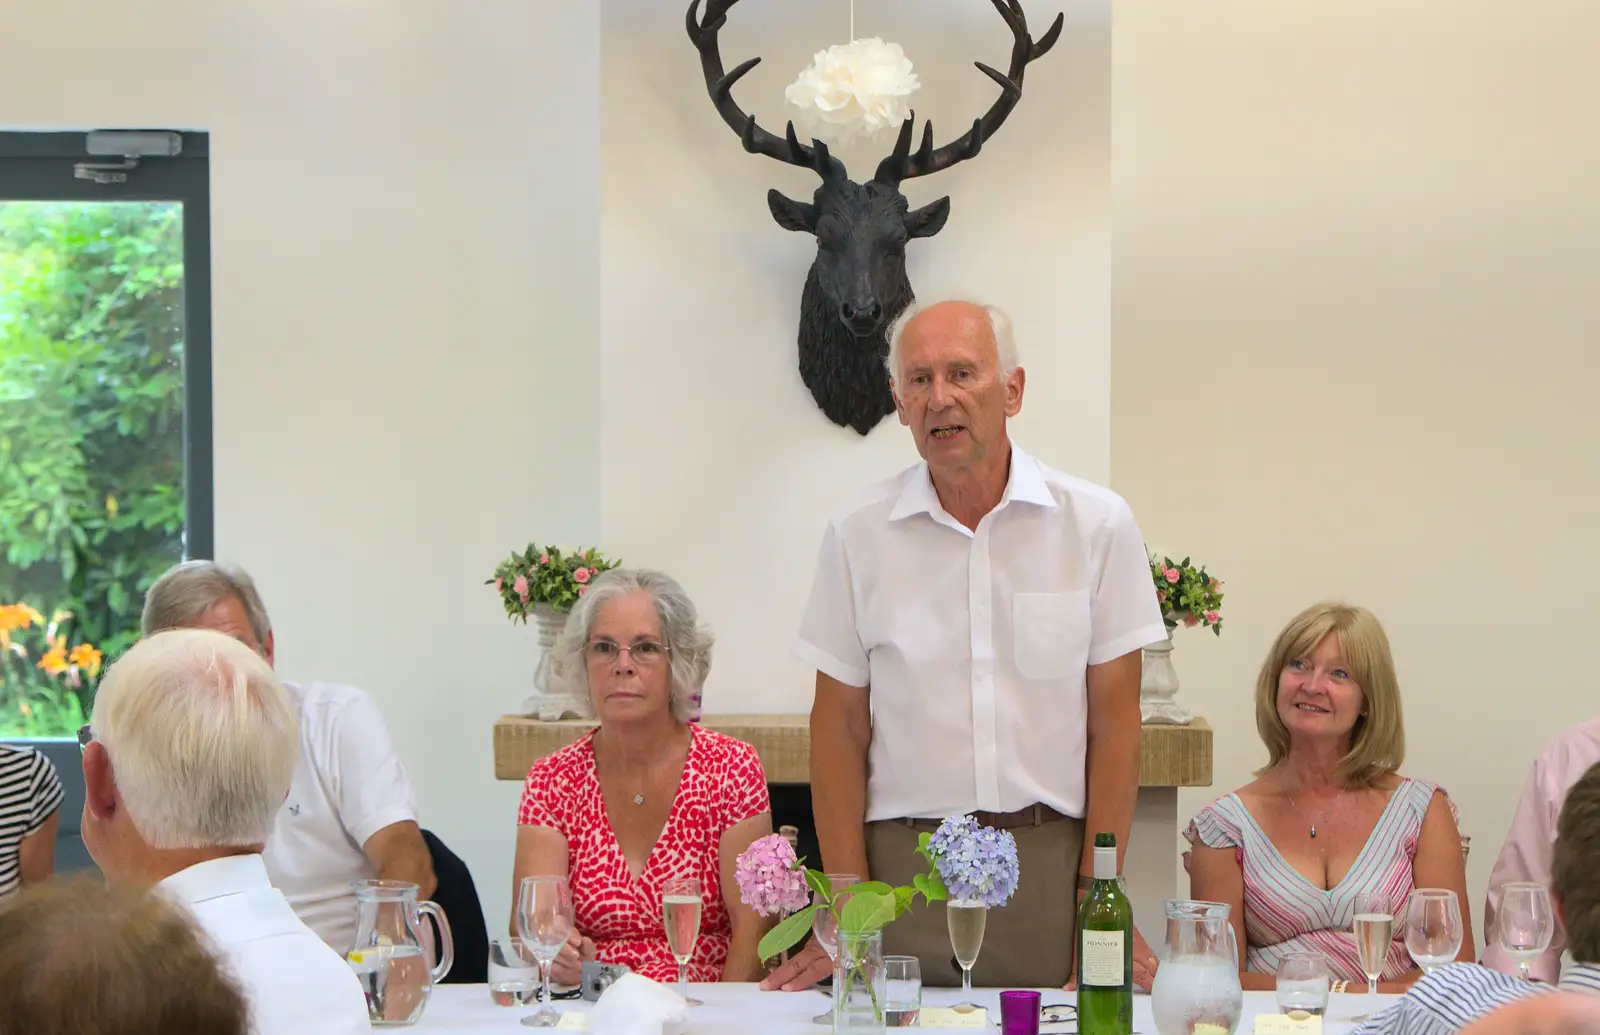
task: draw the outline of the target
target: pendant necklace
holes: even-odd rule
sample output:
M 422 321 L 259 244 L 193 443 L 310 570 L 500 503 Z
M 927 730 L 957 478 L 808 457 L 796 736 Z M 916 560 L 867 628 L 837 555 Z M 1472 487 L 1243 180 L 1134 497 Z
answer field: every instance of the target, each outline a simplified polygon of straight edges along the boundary
M 1307 820 L 1309 827 L 1308 831 L 1310 839 L 1316 839 L 1318 835 L 1316 823 L 1309 818 L 1300 808 L 1291 795 L 1286 791 L 1285 796 L 1293 808 L 1302 818 Z M 1345 792 L 1342 788 L 1332 805 L 1337 806 L 1344 796 Z M 1329 810 L 1324 810 L 1323 814 L 1324 820 Z

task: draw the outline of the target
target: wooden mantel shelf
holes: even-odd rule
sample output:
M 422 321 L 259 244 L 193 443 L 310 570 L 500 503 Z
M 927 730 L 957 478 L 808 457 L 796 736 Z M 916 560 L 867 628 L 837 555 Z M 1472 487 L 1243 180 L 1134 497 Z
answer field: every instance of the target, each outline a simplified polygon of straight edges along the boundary
M 1142 727 L 1140 783 L 1141 787 L 1175 787 L 1210 786 L 1212 779 L 1212 731 L 1205 719 L 1197 718 L 1188 726 L 1150 724 Z M 770 783 L 809 784 L 809 718 L 803 715 L 730 715 L 704 717 L 704 726 L 754 745 Z M 543 722 L 527 716 L 507 715 L 497 721 L 494 730 L 495 776 L 502 780 L 523 781 L 533 763 L 580 738 L 596 724 L 592 719 Z

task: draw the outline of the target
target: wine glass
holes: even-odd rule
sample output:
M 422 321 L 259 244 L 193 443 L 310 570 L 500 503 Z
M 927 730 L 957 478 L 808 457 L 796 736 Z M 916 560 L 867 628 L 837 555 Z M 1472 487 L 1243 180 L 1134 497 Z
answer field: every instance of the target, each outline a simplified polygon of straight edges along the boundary
M 1548 887 L 1535 883 L 1508 883 L 1502 887 L 1501 904 L 1497 917 L 1498 939 L 1501 949 L 1518 963 L 1520 977 L 1526 981 L 1531 980 L 1530 967 L 1548 948 L 1554 932 L 1554 918 Z
M 1426 974 L 1455 960 L 1460 951 L 1464 935 L 1462 918 L 1456 893 L 1448 889 L 1418 888 L 1412 894 L 1406 911 L 1405 942 L 1411 957 Z
M 972 1001 L 971 970 L 979 955 L 985 931 L 988 908 L 980 902 L 951 900 L 946 903 L 947 924 L 954 956 L 962 969 L 962 1003 L 954 1008 L 957 1012 L 968 1013 L 978 1008 Z
M 568 942 L 574 926 L 573 903 L 567 877 L 559 875 L 532 875 L 524 878 L 520 885 L 517 906 L 517 922 L 524 945 L 539 963 L 542 989 L 540 1010 L 522 1019 L 522 1025 L 534 1027 L 556 1027 L 562 1015 L 551 1004 L 550 974 L 553 961 Z
M 693 956 L 699 932 L 703 900 L 701 881 L 694 878 L 675 878 L 666 881 L 663 887 L 663 901 L 664 923 L 669 948 L 678 965 L 679 973 L 679 993 L 690 1007 L 704 1004 L 688 995 L 687 966 Z
M 812 931 L 814 938 L 832 960 L 837 958 L 837 915 L 835 910 L 842 907 L 849 897 L 844 891 L 862 881 L 858 875 L 845 873 L 824 874 L 830 886 L 830 894 L 834 896 L 835 909 L 831 909 L 822 904 L 821 896 L 814 895 L 815 902 L 821 907 L 814 912 Z M 813 1023 L 831 1026 L 833 1021 L 832 1011 L 828 1010 L 812 1018 Z
M 1368 980 L 1368 1007 L 1375 1005 L 1379 979 L 1383 971 L 1393 934 L 1395 911 L 1388 895 L 1382 892 L 1357 894 L 1355 902 L 1353 920 L 1353 934 L 1363 972 Z M 1355 1019 L 1365 1020 L 1372 1016 L 1370 1012 Z

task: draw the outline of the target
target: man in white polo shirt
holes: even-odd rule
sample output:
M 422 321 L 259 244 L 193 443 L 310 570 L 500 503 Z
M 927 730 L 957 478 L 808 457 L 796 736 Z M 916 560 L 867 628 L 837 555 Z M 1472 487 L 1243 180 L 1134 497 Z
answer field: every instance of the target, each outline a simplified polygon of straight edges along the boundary
M 175 630 L 144 638 L 111 666 L 96 692 L 91 723 L 79 732 L 86 792 L 81 831 L 86 848 L 112 887 L 153 888 L 189 911 L 248 1001 L 254 1035 L 356 1035 L 370 1031 L 366 999 L 353 969 L 297 917 L 282 893 L 271 885 L 260 852 L 294 775 L 297 746 L 296 717 L 279 681 L 261 658 L 229 637 L 206 630 Z
M 376 877 L 418 884 L 420 898 L 431 897 L 436 883 L 430 855 L 421 834 L 413 792 L 377 709 L 366 692 L 342 684 L 283 682 L 299 718 L 300 752 L 290 791 L 279 812 L 264 853 L 268 873 L 302 919 L 341 955 L 351 947 L 356 932 L 357 912 L 351 882 Z M 252 578 L 245 571 L 209 561 L 189 561 L 168 570 L 148 591 L 142 618 L 143 635 L 180 627 L 208 628 L 231 636 L 274 664 L 275 642 L 269 618 Z
M 827 527 L 795 654 L 818 671 L 811 723 L 811 783 L 816 823 L 825 869 L 904 885 L 923 864 L 915 854 L 918 835 L 951 814 L 974 813 L 981 823 L 1010 830 L 1018 842 L 1022 882 L 1008 906 L 990 911 L 973 984 L 1004 987 L 1064 986 L 1073 976 L 1076 904 L 1093 872 L 1092 833 L 1107 831 L 1126 849 L 1138 787 L 1141 647 L 1166 637 L 1140 532 L 1125 501 L 1106 489 L 1051 470 L 1010 443 L 1006 421 L 1020 412 L 1025 381 L 1006 316 L 992 306 L 947 301 L 909 309 L 895 322 L 888 358 L 897 409 L 925 461 L 875 486 Z M 925 984 L 959 984 L 942 907 L 915 909 L 885 930 L 885 951 L 919 956 Z M 813 948 L 769 978 L 766 987 L 803 988 L 827 973 L 827 962 Z M 1145 989 L 1153 976 L 1154 953 L 1136 936 L 1134 978 Z

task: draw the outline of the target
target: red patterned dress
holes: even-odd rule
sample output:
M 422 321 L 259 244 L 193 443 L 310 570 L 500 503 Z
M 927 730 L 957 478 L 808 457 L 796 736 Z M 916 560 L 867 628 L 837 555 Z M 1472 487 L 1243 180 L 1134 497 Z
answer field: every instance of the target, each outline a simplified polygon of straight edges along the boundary
M 623 964 L 650 980 L 676 982 L 678 970 L 667 944 L 663 922 L 662 885 L 673 877 L 699 877 L 704 899 L 700 935 L 687 971 L 690 982 L 719 982 L 731 943 L 731 925 L 720 882 L 719 840 L 724 831 L 746 819 L 771 811 L 766 780 L 756 751 L 747 743 L 691 724 L 692 739 L 679 787 L 664 829 L 638 878 L 632 876 L 608 820 L 595 766 L 591 734 L 534 764 L 527 777 L 518 820 L 522 825 L 545 826 L 561 832 L 569 842 L 569 877 L 578 929 L 595 942 L 599 961 Z

